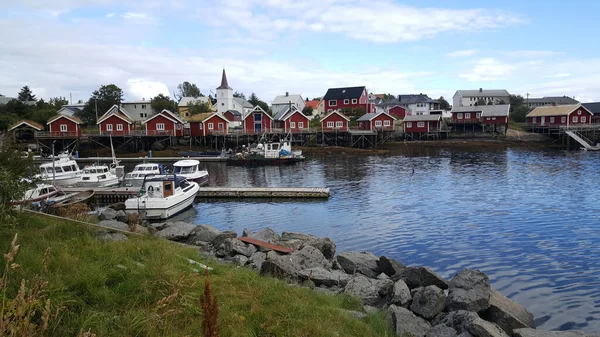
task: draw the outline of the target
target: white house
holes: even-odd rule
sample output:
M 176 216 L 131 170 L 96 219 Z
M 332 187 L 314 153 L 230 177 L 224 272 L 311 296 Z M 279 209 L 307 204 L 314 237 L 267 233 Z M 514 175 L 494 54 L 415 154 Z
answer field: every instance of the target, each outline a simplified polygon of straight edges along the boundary
M 302 111 L 306 105 L 306 103 L 300 94 L 294 94 L 290 95 L 287 91 L 284 95 L 280 95 L 276 96 L 272 103 L 272 111 L 279 111 L 283 105 L 288 108 L 291 106 L 296 108 L 297 110 Z
M 254 107 L 249 102 L 242 98 L 233 96 L 233 90 L 228 84 L 225 69 L 223 69 L 222 75 L 221 84 L 216 90 L 217 107 L 217 111 L 221 116 L 226 112 L 231 110 L 240 112 L 243 115 L 245 115 L 251 111 Z
M 453 107 L 470 106 L 475 106 L 479 100 L 483 100 L 487 106 L 490 102 L 494 105 L 501 104 L 509 104 L 510 100 L 510 95 L 507 90 L 503 89 L 484 90 L 481 88 L 478 90 L 457 90 L 453 98 Z
M 136 121 L 143 121 L 155 114 L 151 107 L 151 103 L 150 100 L 141 100 L 139 101 L 130 101 L 122 102 L 121 105 L 122 108 L 129 112 L 129 116 Z

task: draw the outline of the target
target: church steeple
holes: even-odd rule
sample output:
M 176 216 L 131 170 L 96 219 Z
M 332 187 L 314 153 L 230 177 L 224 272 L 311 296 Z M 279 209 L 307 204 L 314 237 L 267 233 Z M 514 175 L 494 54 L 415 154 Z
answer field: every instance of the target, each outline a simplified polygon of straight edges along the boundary
M 225 71 L 225 69 L 224 68 L 222 74 L 221 85 L 216 89 L 232 89 L 232 88 L 228 86 L 228 83 Z

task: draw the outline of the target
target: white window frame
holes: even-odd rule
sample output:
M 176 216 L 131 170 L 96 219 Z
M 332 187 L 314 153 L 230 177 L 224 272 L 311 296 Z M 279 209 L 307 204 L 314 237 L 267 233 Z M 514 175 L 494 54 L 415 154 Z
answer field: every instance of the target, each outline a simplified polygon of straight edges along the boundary
M 352 104 L 357 104 L 358 102 L 358 100 L 356 99 L 352 99 Z
M 207 125 L 209 130 L 213 130 L 214 128 L 214 123 L 210 122 L 212 123 L 208 123 L 208 125 Z
M 327 121 L 327 128 L 333 128 L 334 126 L 334 122 L 332 121 Z
M 343 121 L 336 121 L 336 128 L 342 128 L 343 126 Z
M 481 113 L 476 113 L 476 118 L 480 118 L 481 117 Z
M 63 132 L 67 132 L 68 130 L 67 124 L 61 124 L 60 127 L 60 131 Z
M 566 123 L 566 117 L 561 117 L 561 123 Z
M 584 123 L 586 123 L 587 119 L 586 116 L 582 116 L 581 118 L 581 122 Z
M 387 126 L 387 127 L 391 126 L 390 121 L 391 120 L 384 120 L 383 126 Z
M 550 117 L 550 123 L 555 123 L 555 117 Z
M 376 120 L 375 123 L 375 127 L 382 127 L 382 121 L 380 120 Z
M 348 99 L 344 99 L 343 103 L 344 101 L 344 104 L 349 104 L 350 102 L 350 100 Z
M 329 100 L 328 103 L 329 106 L 337 106 L 337 100 Z
M 580 115 L 581 115 L 582 111 L 581 113 L 581 110 L 578 110 L 577 114 Z
M 123 124 L 116 124 L 116 130 L 119 131 L 123 131 Z
M 106 124 L 106 131 L 110 131 L 109 132 L 113 131 L 113 125 L 111 124 Z
M 290 124 L 290 128 L 296 128 L 296 123 L 291 121 Z
M 298 128 L 302 129 L 303 127 L 304 129 L 304 123 L 302 122 L 298 122 Z
M 406 128 L 412 128 L 412 122 L 406 122 Z
M 492 120 L 496 120 L 496 117 L 492 117 Z
M 199 129 L 202 130 L 203 130 L 203 123 L 199 123 Z
M 425 123 L 423 122 L 417 122 L 417 126 L 418 128 L 422 128 L 425 127 Z
M 224 128 L 224 123 L 220 122 L 219 124 L 218 122 L 218 130 L 223 130 Z
M 471 117 L 471 113 L 465 113 L 465 119 L 470 119 Z
M 578 116 L 573 116 L 572 121 L 572 122 L 577 123 L 578 121 Z
M 165 124 L 163 123 L 157 123 L 156 126 L 156 130 L 159 131 L 164 131 L 165 129 Z
M 327 112 L 329 113 L 333 111 L 333 109 L 328 109 Z
M 457 113 L 457 119 L 463 119 L 463 114 L 461 113 Z

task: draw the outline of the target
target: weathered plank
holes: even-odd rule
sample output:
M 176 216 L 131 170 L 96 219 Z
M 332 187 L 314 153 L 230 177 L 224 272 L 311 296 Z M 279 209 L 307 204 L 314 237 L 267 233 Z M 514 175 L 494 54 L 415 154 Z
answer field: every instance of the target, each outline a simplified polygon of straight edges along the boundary
M 274 244 L 260 240 L 248 237 L 238 237 L 237 239 L 241 241 L 255 245 L 260 246 L 271 249 L 272 250 L 283 253 L 289 253 L 293 252 L 293 249 Z

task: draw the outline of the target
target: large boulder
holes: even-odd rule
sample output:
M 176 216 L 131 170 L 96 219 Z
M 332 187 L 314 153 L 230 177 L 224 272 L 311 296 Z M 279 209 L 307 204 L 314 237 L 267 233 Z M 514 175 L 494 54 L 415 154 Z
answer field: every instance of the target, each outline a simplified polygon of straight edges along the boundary
M 401 279 L 405 281 L 409 288 L 412 289 L 420 287 L 425 287 L 430 285 L 434 285 L 441 289 L 448 289 L 448 284 L 443 278 L 433 271 L 425 267 L 407 267 L 402 269 L 391 277 L 395 280 Z
M 115 219 L 117 215 L 117 211 L 115 209 L 108 207 L 110 208 L 107 208 L 100 213 L 99 218 L 101 220 L 113 220 Z
M 107 207 L 110 208 L 116 211 L 125 211 L 126 209 L 125 203 L 123 202 L 119 202 L 112 204 Z
M 467 311 L 479 312 L 487 309 L 490 305 L 491 286 L 488 277 L 482 271 L 468 269 L 464 269 L 453 277 L 449 284 L 449 289 L 446 307 L 446 311 L 469 310 Z
M 380 306 L 386 303 L 391 295 L 393 287 L 393 282 L 390 280 L 384 280 L 372 279 L 360 274 L 356 274 L 349 280 L 344 289 L 344 293 L 346 293 L 361 299 L 364 305 Z
M 312 246 L 306 245 L 299 250 L 293 252 L 286 256 L 288 258 L 295 264 L 299 267 L 297 271 L 304 269 L 316 267 L 322 267 L 326 269 L 331 269 L 331 262 L 327 260 L 320 250 Z
M 477 337 L 509 337 L 498 325 L 484 320 L 479 317 L 472 322 L 470 327 L 469 327 L 468 331 L 472 336 Z
M 287 260 L 282 256 L 279 256 L 274 258 L 265 260 L 261 265 L 260 272 L 261 275 L 266 275 L 284 279 L 295 279 L 297 276 L 298 268 L 294 264 Z
M 443 290 L 437 287 L 432 285 L 432 286 L 423 287 L 418 290 L 412 300 L 410 308 L 413 312 L 427 319 L 431 319 L 441 312 L 445 308 L 446 296 Z
M 435 326 L 429 330 L 427 332 L 425 336 L 426 337 L 456 337 L 457 335 L 457 331 L 451 327 L 449 327 L 445 325 L 440 324 L 440 325 Z
M 334 242 L 329 238 L 315 238 L 307 241 L 306 244 L 314 247 L 318 249 L 325 257 L 326 258 L 330 260 L 334 258 L 336 250 L 336 246 Z
M 268 227 L 256 232 L 248 232 L 245 228 L 242 235 L 242 236 L 251 238 L 271 243 L 276 243 L 280 238 L 280 236 L 272 229 Z
M 125 223 L 114 220 L 101 220 L 97 225 L 110 228 L 113 229 L 125 231 L 129 231 L 129 226 Z
M 177 222 L 167 224 L 166 228 L 154 233 L 155 236 L 163 238 L 174 241 L 183 241 L 187 239 L 192 231 L 195 229 L 196 225 L 184 222 L 179 221 Z
M 430 323 L 422 318 L 415 315 L 410 311 L 404 308 L 393 305 L 388 308 L 388 317 L 393 329 L 397 336 L 401 336 L 424 337 L 431 327 Z
M 301 248 L 305 243 L 305 241 L 297 239 L 289 239 L 291 240 L 283 241 L 279 241 L 278 244 L 284 247 L 290 248 L 293 250 L 297 250 Z
M 154 151 L 161 151 L 165 149 L 165 145 L 162 143 L 158 141 L 155 141 L 155 142 L 151 144 L 151 149 Z
M 283 232 L 280 239 L 282 241 L 297 240 L 306 241 L 317 238 L 316 236 L 308 234 L 292 232 Z
M 501 327 L 507 334 L 511 335 L 514 329 L 525 328 L 535 328 L 534 316 L 518 303 L 507 298 L 497 291 L 491 289 L 490 303 L 490 307 L 479 315 L 484 319 L 494 323 Z
M 248 259 L 249 258 L 243 255 L 235 255 L 234 257 L 230 258 L 230 261 L 240 266 L 243 266 L 247 263 Z
M 225 257 L 229 256 L 242 255 L 248 257 L 252 256 L 257 250 L 253 245 L 249 245 L 235 238 L 229 238 L 224 240 L 219 247 L 218 246 L 215 255 L 218 257 Z
M 194 228 L 191 232 L 187 240 L 187 243 L 194 244 L 199 241 L 204 242 L 211 242 L 222 232 L 211 225 L 204 225 L 199 225 Z
M 410 290 L 406 284 L 403 280 L 399 280 L 394 283 L 391 302 L 393 304 L 401 306 L 406 306 L 410 302 L 412 298 Z
M 337 270 L 330 271 L 325 269 L 321 267 L 316 267 L 299 271 L 298 275 L 301 279 L 305 280 L 309 279 L 313 281 L 316 286 L 325 286 L 329 287 L 336 286 L 345 287 L 352 276 L 344 272 Z
M 386 257 L 387 256 L 381 256 L 377 262 L 378 270 L 379 270 L 387 275 L 391 277 L 392 276 L 399 273 L 407 267 L 402 264 L 402 263 Z
M 460 310 L 439 314 L 432 322 L 432 324 L 437 325 L 442 324 L 453 328 L 461 335 L 466 336 L 470 335 L 474 337 L 509 337 L 500 327 L 493 323 L 481 319 L 476 313 L 471 311 Z
M 337 255 L 337 261 L 339 265 L 343 268 L 346 273 L 353 274 L 358 272 L 364 275 L 372 278 L 376 278 L 379 274 L 377 263 L 379 259 L 373 254 L 369 252 L 345 252 Z
M 253 267 L 259 270 L 261 269 L 262 264 L 266 259 L 266 254 L 263 252 L 258 251 L 251 255 L 248 261 L 248 264 L 252 265 Z
M 215 247 L 219 247 L 226 239 L 231 238 L 235 238 L 237 237 L 237 233 L 233 231 L 227 230 L 229 231 L 224 231 L 218 234 L 211 242 L 214 248 Z
M 104 241 L 115 242 L 119 242 L 128 241 L 128 239 L 126 235 L 122 233 L 116 233 L 102 232 L 97 235 L 97 239 Z
M 128 222 L 128 215 L 122 210 L 118 210 L 115 217 L 115 220 L 126 223 Z
M 596 333 L 587 333 L 579 330 L 559 331 L 548 331 L 538 330 L 530 328 L 522 328 L 520 329 L 515 329 L 513 332 L 513 337 L 596 337 L 599 335 Z
M 280 255 L 271 250 L 267 255 L 267 259 L 261 264 L 261 274 L 265 275 L 269 275 L 281 278 L 286 278 L 297 279 L 300 271 L 308 268 L 319 267 L 327 269 L 330 269 L 331 264 L 323 255 L 319 250 L 311 246 L 304 246 L 302 249 L 295 251 L 287 255 Z

